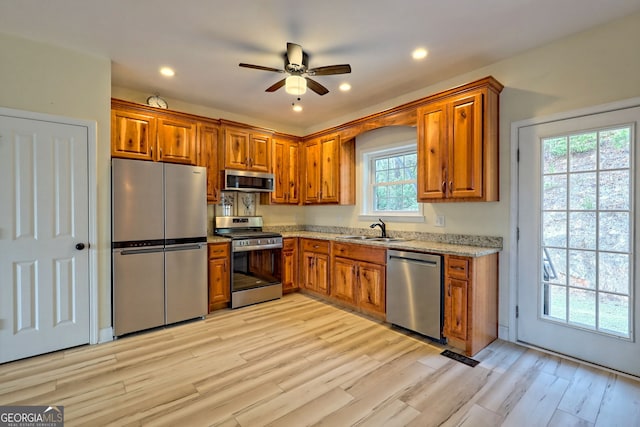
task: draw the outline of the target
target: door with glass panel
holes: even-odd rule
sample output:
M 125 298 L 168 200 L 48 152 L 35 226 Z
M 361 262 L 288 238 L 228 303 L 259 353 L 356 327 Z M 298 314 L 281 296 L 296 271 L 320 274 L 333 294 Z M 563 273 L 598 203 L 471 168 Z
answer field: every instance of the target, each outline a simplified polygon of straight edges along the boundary
M 517 337 L 519 341 L 632 374 L 640 376 L 640 365 L 637 358 L 640 348 L 636 338 L 638 323 L 637 287 L 634 273 L 638 264 L 635 240 L 637 187 L 635 160 L 640 107 L 635 107 L 521 127 L 518 131 L 519 162 L 518 177 L 518 262 Z

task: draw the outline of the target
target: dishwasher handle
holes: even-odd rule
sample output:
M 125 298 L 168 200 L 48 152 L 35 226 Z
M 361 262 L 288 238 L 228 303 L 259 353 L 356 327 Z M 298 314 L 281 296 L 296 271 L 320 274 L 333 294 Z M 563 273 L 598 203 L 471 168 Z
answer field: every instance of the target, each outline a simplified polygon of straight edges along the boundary
M 390 257 L 389 255 L 389 260 L 394 259 L 399 261 L 416 263 L 425 265 L 433 267 L 437 267 L 439 264 L 437 261 L 425 260 L 413 258 L 396 256 L 391 255 Z
M 388 250 L 387 255 L 387 261 L 402 261 L 421 264 L 426 266 L 439 267 L 442 262 L 442 256 L 440 255 L 424 253 L 419 253 L 406 251 L 392 250 Z

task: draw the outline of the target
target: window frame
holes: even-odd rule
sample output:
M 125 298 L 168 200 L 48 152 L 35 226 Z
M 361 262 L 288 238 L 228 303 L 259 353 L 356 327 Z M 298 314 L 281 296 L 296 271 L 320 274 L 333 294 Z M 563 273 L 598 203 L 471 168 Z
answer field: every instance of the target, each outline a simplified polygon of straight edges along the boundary
M 417 140 L 400 142 L 395 144 L 376 147 L 361 152 L 362 177 L 361 189 L 362 199 L 361 212 L 359 216 L 359 220 L 376 220 L 380 218 L 390 219 L 397 222 L 425 222 L 422 203 L 418 202 L 418 209 L 415 211 L 375 211 L 374 206 L 375 168 L 372 162 L 382 157 L 391 157 L 398 155 L 417 153 Z

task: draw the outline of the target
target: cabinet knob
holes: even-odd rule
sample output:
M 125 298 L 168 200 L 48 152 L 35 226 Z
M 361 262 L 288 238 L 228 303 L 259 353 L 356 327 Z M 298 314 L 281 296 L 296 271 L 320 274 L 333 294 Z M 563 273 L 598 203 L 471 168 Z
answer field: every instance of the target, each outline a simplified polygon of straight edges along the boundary
M 83 243 L 79 243 L 75 245 L 75 248 L 78 250 L 83 250 L 85 248 L 85 244 Z

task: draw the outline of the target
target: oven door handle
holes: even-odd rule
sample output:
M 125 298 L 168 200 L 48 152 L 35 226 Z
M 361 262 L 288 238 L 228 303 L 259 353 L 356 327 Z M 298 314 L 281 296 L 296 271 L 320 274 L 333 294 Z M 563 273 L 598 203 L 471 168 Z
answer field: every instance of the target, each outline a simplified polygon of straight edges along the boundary
M 245 252 L 259 250 L 273 249 L 277 249 L 282 248 L 282 243 L 273 243 L 275 244 L 259 245 L 242 246 L 234 247 L 232 248 L 232 252 Z

